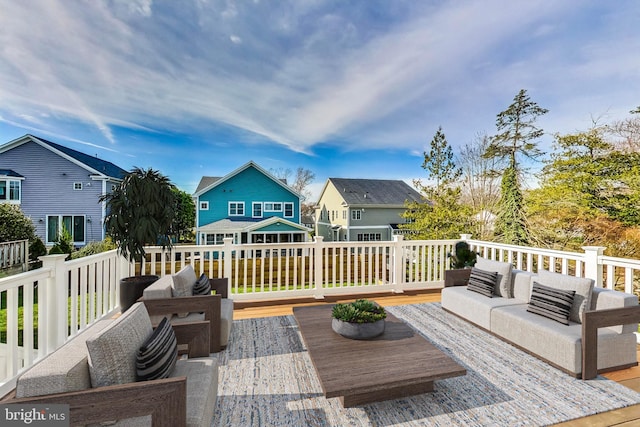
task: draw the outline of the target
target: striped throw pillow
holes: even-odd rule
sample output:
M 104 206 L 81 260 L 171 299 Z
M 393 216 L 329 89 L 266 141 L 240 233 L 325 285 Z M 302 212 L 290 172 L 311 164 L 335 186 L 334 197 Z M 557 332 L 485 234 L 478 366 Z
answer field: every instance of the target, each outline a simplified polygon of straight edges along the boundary
M 193 295 L 211 295 L 211 286 L 208 277 L 203 273 L 196 282 L 193 287 Z
M 498 273 L 486 271 L 473 267 L 471 271 L 467 287 L 468 290 L 479 293 L 485 296 L 492 298 L 494 294 L 494 290 L 498 280 Z
M 165 317 L 137 352 L 136 357 L 136 375 L 138 381 L 142 381 L 166 378 L 170 375 L 174 368 L 177 358 L 177 342 L 175 334 L 168 319 Z
M 569 322 L 569 318 L 576 291 L 572 290 L 564 290 L 548 287 L 534 281 L 530 301 L 527 311 L 543 316 L 568 326 Z

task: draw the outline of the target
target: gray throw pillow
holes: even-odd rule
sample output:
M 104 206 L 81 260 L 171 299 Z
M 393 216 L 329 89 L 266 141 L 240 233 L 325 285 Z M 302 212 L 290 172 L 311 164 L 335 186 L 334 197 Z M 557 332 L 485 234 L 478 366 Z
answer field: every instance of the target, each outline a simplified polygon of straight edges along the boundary
M 569 319 L 577 323 L 582 323 L 582 315 L 585 310 L 590 307 L 591 299 L 594 283 L 592 279 L 576 277 L 552 272 L 545 270 L 539 270 L 537 279 L 535 279 L 538 283 L 546 286 L 563 290 L 575 290 L 575 295 L 569 318 Z
M 479 293 L 480 294 L 492 298 L 494 294 L 494 290 L 496 286 L 498 275 L 496 272 L 489 272 L 473 267 L 470 274 L 467 287 L 467 290 Z
M 168 378 L 176 364 L 178 352 L 175 333 L 168 319 L 165 316 L 157 327 L 138 351 L 136 357 L 136 374 L 138 381 L 143 381 Z
M 498 282 L 494 291 L 494 294 L 505 298 L 513 298 L 513 292 L 511 280 L 512 270 L 513 267 L 511 263 L 502 262 L 491 260 L 478 256 L 475 266 L 476 267 L 482 270 L 493 272 L 497 272 L 498 276 Z
M 573 303 L 575 294 L 575 290 L 562 290 L 541 285 L 535 281 L 533 284 L 531 296 L 527 311 L 537 314 L 566 325 L 569 325 L 569 316 Z
M 189 264 L 186 266 L 173 276 L 172 289 L 172 293 L 173 297 L 184 297 L 193 295 L 193 287 L 198 279 L 192 266 Z M 177 316 L 181 318 L 187 317 L 189 313 L 185 312 L 186 313 L 177 313 Z

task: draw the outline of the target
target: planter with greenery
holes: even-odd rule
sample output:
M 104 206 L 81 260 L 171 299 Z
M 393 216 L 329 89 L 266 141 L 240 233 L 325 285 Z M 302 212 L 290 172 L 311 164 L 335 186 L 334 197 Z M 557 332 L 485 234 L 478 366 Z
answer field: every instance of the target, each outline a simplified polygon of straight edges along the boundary
M 102 196 L 99 201 L 106 203 L 105 229 L 107 233 L 118 246 L 119 253 L 130 261 L 141 262 L 145 255 L 144 247 L 148 245 L 160 245 L 164 248 L 171 247 L 172 224 L 175 216 L 176 200 L 173 186 L 168 178 L 159 172 L 150 168 L 145 170 L 135 166 L 124 178 L 121 184 L 115 188 L 113 192 Z M 120 305 L 123 312 L 142 296 L 143 289 L 159 278 L 155 274 L 122 278 L 120 284 Z
M 447 253 L 450 261 L 450 270 L 445 270 L 444 285 L 445 287 L 454 286 L 465 286 L 467 283 L 471 272 L 471 268 L 475 265 L 477 258 L 477 253 L 471 250 L 469 244 L 464 241 L 456 242 L 454 253 Z
M 374 302 L 362 298 L 351 303 L 337 304 L 333 307 L 332 314 L 332 329 L 337 333 L 347 338 L 356 339 L 370 339 L 378 336 L 384 333 L 386 313 L 385 309 Z

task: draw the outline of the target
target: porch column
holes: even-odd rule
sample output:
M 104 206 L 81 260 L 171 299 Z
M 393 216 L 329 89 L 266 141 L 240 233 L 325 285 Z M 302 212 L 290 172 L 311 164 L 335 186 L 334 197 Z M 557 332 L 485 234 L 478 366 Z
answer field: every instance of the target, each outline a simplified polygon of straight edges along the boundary
M 600 258 L 603 254 L 603 252 L 606 247 L 598 246 L 585 246 L 581 248 L 584 250 L 585 277 L 590 278 L 595 280 L 594 287 L 603 287 L 603 267 Z

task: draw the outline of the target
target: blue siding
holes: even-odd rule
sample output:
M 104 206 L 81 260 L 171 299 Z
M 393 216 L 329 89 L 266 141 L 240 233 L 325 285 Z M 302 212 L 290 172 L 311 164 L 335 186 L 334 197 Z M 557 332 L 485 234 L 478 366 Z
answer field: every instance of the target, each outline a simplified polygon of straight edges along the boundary
M 39 145 L 35 142 L 29 141 L 12 149 L 0 154 L 0 168 L 9 168 L 26 177 L 22 182 L 21 209 L 32 221 L 36 229 L 36 234 L 45 241 L 46 233 L 46 219 L 48 215 L 85 216 L 85 242 L 102 240 L 103 236 L 102 215 L 102 205 L 97 201 L 103 190 L 103 182 L 98 180 L 92 180 L 89 171 Z M 82 190 L 74 190 L 74 182 L 82 183 Z M 106 190 L 110 191 L 110 184 Z
M 300 202 L 298 197 L 292 192 L 265 175 L 253 166 L 249 166 L 234 176 L 199 196 L 198 210 L 202 201 L 209 201 L 209 210 L 199 210 L 198 226 L 202 226 L 228 217 L 229 202 L 244 202 L 244 217 L 252 217 L 252 202 L 277 202 L 283 204 L 283 210 L 279 212 L 265 212 L 263 207 L 262 218 L 277 217 L 284 218 L 295 223 L 300 223 Z M 284 203 L 293 203 L 293 217 L 284 217 Z

